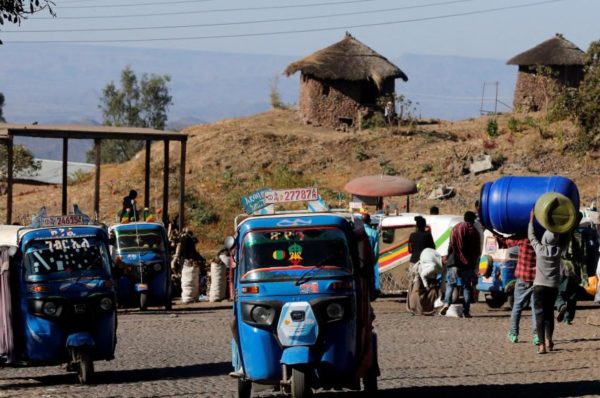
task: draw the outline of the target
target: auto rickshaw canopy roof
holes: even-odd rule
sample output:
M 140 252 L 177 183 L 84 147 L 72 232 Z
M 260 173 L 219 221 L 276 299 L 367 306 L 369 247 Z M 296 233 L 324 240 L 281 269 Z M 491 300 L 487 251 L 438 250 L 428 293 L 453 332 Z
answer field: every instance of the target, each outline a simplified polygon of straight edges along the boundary
M 402 196 L 413 194 L 417 192 L 416 182 L 400 176 L 376 175 L 357 177 L 350 181 L 345 185 L 344 189 L 348 192 L 355 195 L 371 197 Z

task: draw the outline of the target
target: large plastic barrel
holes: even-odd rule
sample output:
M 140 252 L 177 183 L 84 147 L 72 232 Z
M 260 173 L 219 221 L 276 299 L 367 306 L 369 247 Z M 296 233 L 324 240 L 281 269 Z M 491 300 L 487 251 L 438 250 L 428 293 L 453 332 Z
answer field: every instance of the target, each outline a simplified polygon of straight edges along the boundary
M 558 192 L 571 200 L 574 206 L 578 211 L 580 202 L 578 189 L 574 182 L 566 177 L 558 176 L 537 177 L 505 176 L 493 182 L 487 182 L 482 186 L 480 198 L 480 218 L 482 223 L 486 228 L 491 229 L 507 234 L 517 234 L 522 235 L 526 234 L 530 213 L 539 198 L 547 192 Z

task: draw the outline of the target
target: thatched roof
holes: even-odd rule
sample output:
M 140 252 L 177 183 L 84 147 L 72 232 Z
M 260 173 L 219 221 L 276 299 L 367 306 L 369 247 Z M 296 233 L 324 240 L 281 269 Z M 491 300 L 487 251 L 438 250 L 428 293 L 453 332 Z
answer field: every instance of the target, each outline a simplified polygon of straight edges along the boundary
M 557 34 L 552 38 L 547 40 L 525 52 L 519 54 L 507 61 L 508 65 L 584 65 L 584 52 L 573 43 L 565 39 L 562 34 Z
M 332 45 L 288 65 L 284 72 L 288 77 L 300 70 L 303 74 L 310 75 L 320 79 L 333 80 L 347 80 L 351 81 L 372 80 L 380 89 L 384 80 L 391 77 L 400 78 L 407 82 L 408 77 L 396 66 L 390 62 L 384 57 L 356 39 L 347 32 L 344 39 Z

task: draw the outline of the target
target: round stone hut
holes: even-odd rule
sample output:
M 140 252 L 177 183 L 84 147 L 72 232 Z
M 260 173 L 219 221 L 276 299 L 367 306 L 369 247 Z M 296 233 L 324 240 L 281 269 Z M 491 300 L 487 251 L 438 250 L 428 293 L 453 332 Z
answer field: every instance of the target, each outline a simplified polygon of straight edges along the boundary
M 566 87 L 578 88 L 584 76 L 584 52 L 574 44 L 558 33 L 553 37 L 524 52 L 519 54 L 507 61 L 507 65 L 518 65 L 518 75 L 513 102 L 513 109 L 525 112 L 532 112 L 544 110 L 548 105 L 555 94 L 556 83 Z
M 305 123 L 334 128 L 359 128 L 362 116 L 374 110 L 382 110 L 380 98 L 393 95 L 395 91 L 395 79 L 408 80 L 407 75 L 384 57 L 356 39 L 347 32 L 343 40 L 288 65 L 284 73 L 288 76 L 301 71 L 300 84 L 299 111 Z

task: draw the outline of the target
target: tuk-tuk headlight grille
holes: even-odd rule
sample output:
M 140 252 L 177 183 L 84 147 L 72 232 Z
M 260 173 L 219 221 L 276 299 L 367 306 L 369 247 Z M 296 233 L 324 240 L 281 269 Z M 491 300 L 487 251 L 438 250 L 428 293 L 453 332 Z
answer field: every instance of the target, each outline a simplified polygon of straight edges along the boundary
M 161 271 L 162 267 L 160 263 L 156 262 L 158 263 L 154 263 L 153 266 L 154 271 L 157 272 Z
M 112 309 L 113 307 L 113 302 L 109 297 L 105 297 L 100 300 L 100 308 L 105 311 L 108 311 Z
M 330 320 L 338 320 L 343 318 L 344 314 L 344 309 L 342 305 L 336 302 L 327 305 L 326 310 L 327 315 Z
M 43 304 L 42 309 L 43 313 L 48 316 L 53 316 L 57 315 L 58 310 L 58 306 L 54 302 L 48 301 Z
M 271 325 L 273 322 L 275 314 L 275 309 L 257 305 L 252 309 L 251 314 L 252 321 L 260 325 Z

